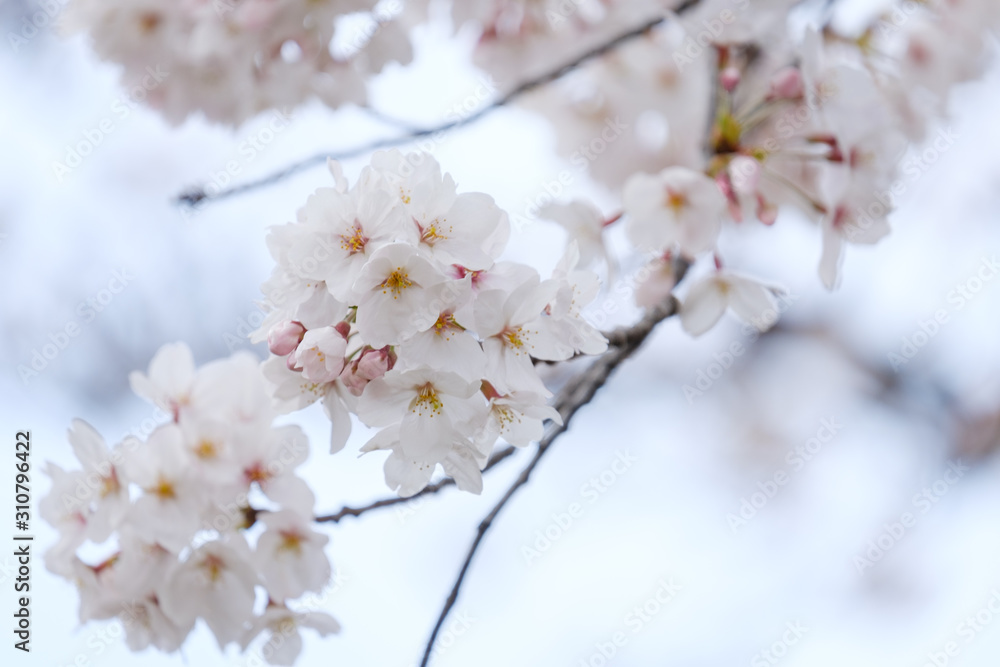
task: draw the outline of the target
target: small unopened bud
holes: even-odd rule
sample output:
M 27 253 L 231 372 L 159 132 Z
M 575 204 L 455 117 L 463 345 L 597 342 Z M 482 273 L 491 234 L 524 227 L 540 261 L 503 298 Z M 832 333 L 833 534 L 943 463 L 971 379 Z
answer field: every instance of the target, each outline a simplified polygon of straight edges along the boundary
M 721 71 L 719 75 L 720 84 L 727 92 L 731 92 L 739 85 L 741 78 L 741 72 L 736 66 L 728 66 Z
M 773 225 L 777 218 L 779 209 L 775 204 L 766 200 L 762 195 L 758 195 L 757 199 L 758 205 L 757 212 L 757 216 L 760 221 L 766 225 Z
M 339 379 L 343 386 L 355 396 L 361 396 L 369 380 L 363 377 L 358 374 L 358 361 L 355 361 L 345 367 L 339 377 Z
M 387 371 L 392 369 L 396 359 L 395 354 L 387 346 L 377 350 L 373 349 L 365 350 L 359 358 L 358 362 L 357 373 L 365 379 L 372 380 L 382 377 Z
M 771 79 L 770 84 L 770 97 L 773 99 L 797 99 L 803 96 L 803 83 L 801 73 L 799 69 L 795 67 L 785 67 L 774 74 Z
M 270 351 L 277 356 L 284 356 L 293 352 L 301 341 L 307 330 L 298 322 L 294 321 L 286 321 L 275 325 L 270 331 L 268 335 L 268 343 Z
M 349 337 L 351 326 L 346 322 L 341 321 L 334 326 L 335 330 L 343 337 L 346 339 Z

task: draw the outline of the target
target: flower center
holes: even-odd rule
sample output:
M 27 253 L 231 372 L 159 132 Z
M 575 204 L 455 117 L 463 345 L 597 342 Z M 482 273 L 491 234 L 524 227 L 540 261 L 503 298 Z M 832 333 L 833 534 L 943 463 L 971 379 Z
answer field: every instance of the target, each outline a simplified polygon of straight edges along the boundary
M 162 500 L 172 499 L 176 498 L 176 490 L 172 482 L 161 475 L 156 484 L 151 490 L 151 492 Z
M 674 215 L 680 215 L 682 211 L 687 205 L 687 199 L 684 194 L 671 190 L 667 190 L 667 194 L 664 202 L 666 207 L 673 211 Z
M 101 478 L 101 489 L 100 491 L 101 499 L 119 491 L 121 487 L 114 468 L 113 467 L 109 475 Z
M 297 554 L 301 554 L 302 548 L 302 544 L 304 540 L 303 536 L 296 532 L 292 531 L 281 531 L 281 536 L 282 540 L 279 546 L 279 551 L 288 551 Z
M 442 234 L 441 221 L 436 218 L 430 225 L 425 228 L 418 223 L 417 226 L 421 233 L 420 241 L 432 246 L 439 240 L 445 240 L 449 237 Z
M 208 439 L 202 439 L 198 444 L 194 451 L 195 454 L 199 459 L 204 460 L 214 459 L 218 457 L 218 449 L 215 443 Z
M 369 239 L 364 234 L 360 225 L 356 220 L 349 235 L 341 235 L 341 248 L 351 255 L 364 252 L 366 244 Z
M 419 388 L 417 397 L 413 401 L 411 405 L 411 412 L 415 412 L 419 416 L 424 416 L 425 411 L 431 417 L 440 414 L 443 405 L 434 386 L 429 383 Z
M 205 570 L 209 577 L 210 581 L 217 582 L 221 577 L 222 573 L 225 568 L 225 565 L 222 559 L 215 555 L 208 555 L 201 564 L 201 567 Z
M 493 415 L 496 418 L 502 432 L 506 432 L 514 421 L 520 422 L 520 418 L 517 413 L 507 406 L 493 405 Z
M 519 349 L 523 347 L 525 343 L 524 339 L 522 337 L 522 328 L 520 327 L 505 329 L 501 334 L 502 339 L 504 340 L 506 345 Z
M 456 322 L 453 313 L 442 313 L 434 325 L 433 330 L 436 335 L 445 337 L 449 340 L 451 332 L 464 330 L 464 328 Z
M 384 294 L 390 291 L 393 293 L 394 300 L 406 289 L 415 284 L 408 278 L 408 274 L 404 271 L 402 267 L 398 267 L 378 286 L 382 288 Z
M 262 483 L 268 480 L 271 476 L 260 462 L 257 462 L 244 470 L 244 476 L 248 483 L 257 482 Z

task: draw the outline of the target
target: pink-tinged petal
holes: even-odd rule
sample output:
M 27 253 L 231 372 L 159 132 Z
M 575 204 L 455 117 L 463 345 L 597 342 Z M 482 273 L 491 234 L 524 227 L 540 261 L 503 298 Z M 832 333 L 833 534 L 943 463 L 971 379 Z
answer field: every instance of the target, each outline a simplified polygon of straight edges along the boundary
M 303 646 L 303 639 L 293 623 L 288 625 L 282 625 L 273 631 L 271 637 L 265 646 L 269 647 L 267 660 L 270 664 L 284 667 L 293 665 L 301 653 Z
M 863 215 L 844 226 L 843 236 L 846 241 L 850 243 L 866 245 L 875 244 L 889 234 L 891 230 L 887 219 L 883 217 L 879 218 L 874 218 Z
M 721 318 L 727 307 L 727 297 L 723 292 L 718 281 L 712 276 L 693 285 L 682 305 L 680 314 L 682 326 L 691 336 L 699 336 L 711 329 Z
M 734 278 L 730 282 L 729 306 L 739 318 L 746 322 L 753 323 L 762 329 L 763 323 L 772 324 L 775 320 L 764 315 L 769 311 L 774 311 L 775 303 L 769 290 L 764 286 L 752 280 L 741 278 Z
M 819 275 L 825 287 L 829 290 L 835 289 L 839 282 L 839 271 L 842 260 L 844 239 L 828 222 L 824 221 L 822 240 L 823 245 L 822 254 L 819 265 Z
M 315 495 L 305 481 L 292 474 L 282 474 L 261 483 L 261 489 L 269 499 L 280 504 L 284 508 L 308 515 L 312 512 L 315 502 Z
M 465 491 L 479 495 L 483 489 L 483 481 L 480 468 L 474 457 L 466 447 L 451 450 L 442 462 L 445 472 L 454 479 L 459 489 Z
M 370 382 L 358 402 L 357 414 L 366 425 L 376 427 L 390 425 L 398 421 L 401 415 L 415 395 L 414 391 L 403 391 L 388 383 L 393 377 L 394 370 L 382 378 Z
M 340 632 L 341 628 L 340 624 L 331 615 L 321 612 L 307 612 L 300 617 L 299 622 L 299 626 L 313 628 L 323 637 Z
M 323 401 L 324 409 L 331 422 L 330 454 L 334 454 L 343 449 L 350 435 L 352 428 L 350 412 L 340 396 L 335 392 L 329 392 Z
M 80 419 L 74 419 L 68 434 L 68 438 L 73 449 L 74 453 L 85 469 L 93 469 L 98 468 L 100 473 L 104 475 L 109 474 L 111 465 L 109 462 L 110 452 L 102 436 L 91 426 L 86 422 Z
M 384 470 L 386 482 L 389 487 L 397 492 L 400 497 L 409 497 L 414 495 L 424 488 L 430 480 L 437 464 L 423 461 L 416 461 L 395 450 L 384 463 Z

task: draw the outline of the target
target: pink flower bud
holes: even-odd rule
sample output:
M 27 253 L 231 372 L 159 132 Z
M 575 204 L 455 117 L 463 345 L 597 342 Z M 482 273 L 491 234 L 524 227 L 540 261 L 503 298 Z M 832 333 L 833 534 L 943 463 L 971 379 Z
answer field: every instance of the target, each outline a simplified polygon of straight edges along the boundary
M 775 204 L 768 201 L 761 195 L 758 195 L 757 200 L 758 203 L 757 216 L 760 221 L 766 225 L 773 225 L 777 218 L 778 212 L 778 208 Z
M 339 377 L 339 379 L 343 386 L 355 396 L 361 396 L 369 380 L 360 376 L 357 372 L 359 362 L 355 361 L 345 367 Z
M 268 335 L 268 342 L 270 351 L 277 356 L 284 356 L 293 352 L 301 341 L 307 330 L 298 322 L 292 321 L 286 321 L 275 325 L 271 329 Z
M 396 359 L 395 354 L 390 351 L 389 346 L 377 350 L 369 348 L 363 352 L 359 358 L 357 371 L 359 375 L 368 380 L 373 380 L 381 377 L 389 370 L 393 367 Z
M 340 335 L 346 339 L 349 337 L 351 325 L 346 322 L 340 322 L 333 327 Z
M 736 193 L 740 195 L 750 195 L 756 193 L 759 185 L 761 170 L 761 165 L 757 160 L 751 157 L 742 155 L 734 158 L 730 161 L 729 168 L 730 179 L 733 188 Z
M 719 76 L 720 85 L 728 92 L 732 92 L 740 82 L 741 78 L 741 72 L 737 67 L 729 66 L 722 70 Z
M 801 73 L 797 67 L 787 67 L 778 71 L 772 76 L 770 84 L 770 94 L 771 98 L 780 99 L 796 99 L 802 97 L 803 93 L 803 83 Z

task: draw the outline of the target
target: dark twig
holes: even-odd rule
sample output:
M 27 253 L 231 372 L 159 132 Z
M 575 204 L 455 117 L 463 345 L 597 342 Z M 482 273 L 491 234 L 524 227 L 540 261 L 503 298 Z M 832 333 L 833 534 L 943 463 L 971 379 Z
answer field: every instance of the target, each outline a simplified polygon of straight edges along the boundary
M 399 146 L 427 136 L 438 135 L 475 122 L 493 111 L 506 105 L 530 91 L 560 78 L 587 62 L 601 56 L 623 44 L 640 36 L 667 20 L 668 16 L 659 16 L 596 47 L 556 69 L 522 83 L 493 102 L 469 115 L 431 128 L 415 129 L 397 136 L 382 139 L 357 147 L 340 151 L 327 151 L 312 156 L 262 178 L 222 190 L 214 194 L 208 194 L 202 186 L 176 196 L 175 202 L 183 205 L 195 206 L 207 201 L 215 201 L 274 184 L 306 169 L 326 163 L 328 159 L 342 160 L 362 155 L 381 149 Z M 673 10 L 679 15 L 698 4 L 701 0 L 686 0 Z
M 455 484 L 455 480 L 449 477 L 428 486 L 412 496 L 404 498 L 400 497 L 386 498 L 358 508 L 345 507 L 333 514 L 315 517 L 315 522 L 324 522 L 337 523 L 342 519 L 349 516 L 357 517 L 369 511 L 408 502 L 422 496 L 435 494 L 443 489 Z M 483 469 L 484 473 L 515 453 L 517 448 L 510 446 L 493 454 Z

